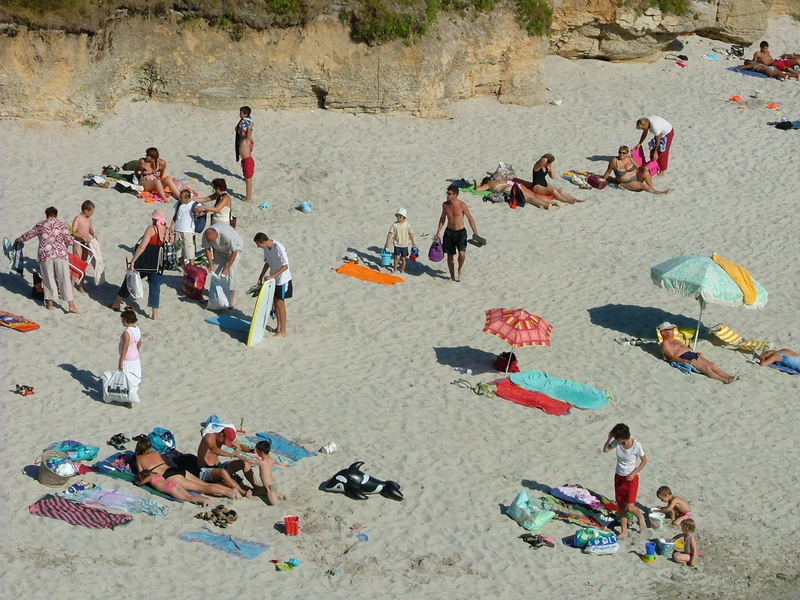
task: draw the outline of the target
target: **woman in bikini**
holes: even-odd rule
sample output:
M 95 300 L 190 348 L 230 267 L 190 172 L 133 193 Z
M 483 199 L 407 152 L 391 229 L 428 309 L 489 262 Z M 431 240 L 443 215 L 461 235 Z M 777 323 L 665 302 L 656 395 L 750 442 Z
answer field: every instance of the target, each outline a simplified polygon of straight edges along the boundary
M 196 209 L 197 215 L 211 213 L 211 226 L 219 223 L 230 224 L 231 204 L 231 198 L 227 191 L 227 185 L 225 179 L 221 178 L 217 178 L 212 181 L 214 193 L 209 196 L 195 199 L 196 202 L 200 204 L 214 201 L 214 206 L 198 206 Z
M 161 455 L 153 450 L 150 440 L 146 437 L 138 442 L 135 450 L 136 484 L 141 485 L 148 484 L 155 489 L 180 500 L 191 502 L 205 506 L 211 503 L 211 499 L 201 494 L 209 494 L 236 499 L 242 497 L 237 491 L 224 485 L 204 482 L 186 470 L 171 467 L 167 467 Z M 201 492 L 198 494 L 188 494 L 189 491 Z
M 628 146 L 621 146 L 618 150 L 618 156 L 611 159 L 607 169 L 603 176 L 604 179 L 630 191 L 644 191 L 655 194 L 665 194 L 670 192 L 669 189 L 661 191 L 654 188 L 652 177 L 648 169 L 644 166 L 637 167 L 630 156 Z M 614 175 L 613 180 L 610 177 L 612 171 Z
M 172 178 L 165 175 L 167 164 L 159 155 L 157 148 L 151 147 L 146 149 L 146 156 L 140 159 L 134 173 L 146 192 L 154 192 L 159 195 L 165 200 L 171 194 L 175 199 L 179 199 L 179 193 L 182 188 L 182 186 Z M 165 186 L 169 186 L 170 194 L 166 194 Z
M 561 202 L 572 204 L 583 201 L 572 196 L 567 192 L 559 188 L 549 185 L 547 177 L 554 178 L 552 167 L 555 160 L 553 154 L 547 153 L 539 158 L 534 165 L 532 171 L 532 191 L 537 194 L 551 196 Z

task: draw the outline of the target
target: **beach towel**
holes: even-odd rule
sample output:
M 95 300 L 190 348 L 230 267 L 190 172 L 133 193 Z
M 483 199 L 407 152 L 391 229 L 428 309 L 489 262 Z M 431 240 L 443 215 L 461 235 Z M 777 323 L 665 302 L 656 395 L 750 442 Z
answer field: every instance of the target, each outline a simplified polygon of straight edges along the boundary
M 606 519 L 598 520 L 599 514 L 586 506 L 572 504 L 562 500 L 550 494 L 545 494 L 541 497 L 546 501 L 544 506 L 555 513 L 555 518 L 572 524 L 584 527 L 594 527 L 603 530 L 607 530 L 612 521 Z
M 90 261 L 92 265 L 94 274 L 93 277 L 95 286 L 99 286 L 106 281 L 104 271 L 104 264 L 99 242 L 95 237 L 89 242 L 89 247 L 91 251 L 91 257 Z
M 227 535 L 214 533 L 209 530 L 205 529 L 204 530 L 185 532 L 178 535 L 182 541 L 203 543 L 217 550 L 225 552 L 239 558 L 255 559 L 272 546 L 265 543 Z
M 81 505 L 59 497 L 47 494 L 29 506 L 29 513 L 40 516 L 64 521 L 73 525 L 101 529 L 108 528 L 112 529 L 117 526 L 124 525 L 131 521 L 133 517 L 129 514 L 113 514 L 105 510 Z
M 570 486 L 551 487 L 550 494 L 560 499 L 570 503 L 576 503 L 584 505 L 595 510 L 603 508 L 599 499 L 592 495 L 589 491 L 582 487 Z
M 253 445 L 260 441 L 269 441 L 271 446 L 270 455 L 276 462 L 286 466 L 292 466 L 298 461 L 304 458 L 316 456 L 316 453 L 308 450 L 301 445 L 293 441 L 278 433 L 270 431 L 271 432 L 259 432 L 252 436 L 246 436 L 246 440 Z
M 557 400 L 568 403 L 578 408 L 595 410 L 604 407 L 612 397 L 608 392 L 598 390 L 587 385 L 551 376 L 544 372 L 535 370 L 529 370 L 521 373 L 513 374 L 509 378 L 514 384 L 530 391 L 539 392 Z
M 756 302 L 758 294 L 753 280 L 748 270 L 712 252 L 712 260 L 722 268 L 727 273 L 740 289 L 743 294 L 743 301 L 745 305 L 752 305 Z
M 38 329 L 40 327 L 37 323 L 27 320 L 25 317 L 4 311 L 0 311 L 0 326 L 8 327 L 8 328 L 23 332 L 26 332 Z
M 780 371 L 780 372 L 787 373 L 793 375 L 800 375 L 800 371 L 782 361 L 778 361 L 769 365 L 770 367 Z
M 23 253 L 24 243 L 22 242 L 17 242 L 12 246 L 11 258 L 11 262 L 10 269 L 21 275 L 23 274 L 24 257 Z
M 729 71 L 735 72 L 743 75 L 759 77 L 764 78 L 768 78 L 769 76 L 763 73 L 758 72 L 753 70 L 748 70 L 742 69 L 738 66 L 733 66 L 726 69 Z
M 492 193 L 490 190 L 477 191 L 475 185 L 470 185 L 469 187 L 461 188 L 460 189 L 475 195 L 477 195 L 483 198 Z
M 556 400 L 544 394 L 527 390 L 515 385 L 507 378 L 502 380 L 497 384 L 496 391 L 496 395 L 515 403 L 525 406 L 537 408 L 548 414 L 555 415 L 563 415 L 569 413 L 571 406 L 570 404 Z
M 689 363 L 683 362 L 674 361 L 669 364 L 675 368 L 684 373 L 684 374 L 701 373 L 698 369 Z
M 96 486 L 92 488 L 59 492 L 56 495 L 72 502 L 91 506 L 109 508 L 131 513 L 144 513 L 157 518 L 166 518 L 167 506 L 156 501 L 144 499 L 118 490 Z
M 406 281 L 400 277 L 380 272 L 358 264 L 348 262 L 334 270 L 338 273 L 366 281 L 377 283 L 384 285 L 393 285 Z

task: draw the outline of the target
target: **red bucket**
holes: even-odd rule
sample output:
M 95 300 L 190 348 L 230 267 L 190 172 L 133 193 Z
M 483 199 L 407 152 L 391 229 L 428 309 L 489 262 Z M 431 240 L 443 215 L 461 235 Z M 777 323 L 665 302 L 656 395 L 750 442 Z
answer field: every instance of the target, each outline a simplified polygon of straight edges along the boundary
M 298 535 L 299 531 L 299 516 L 284 516 L 284 529 L 286 535 Z

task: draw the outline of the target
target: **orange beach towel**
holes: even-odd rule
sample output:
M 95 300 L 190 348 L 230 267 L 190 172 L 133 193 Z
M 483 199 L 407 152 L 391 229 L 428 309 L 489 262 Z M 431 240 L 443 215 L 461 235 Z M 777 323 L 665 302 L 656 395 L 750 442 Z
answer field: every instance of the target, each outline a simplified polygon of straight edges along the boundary
M 385 285 L 391 285 L 404 282 L 403 278 L 397 276 L 379 272 L 355 263 L 348 262 L 334 270 L 338 273 L 360 279 Z
M 751 305 L 755 303 L 757 299 L 757 291 L 752 278 L 746 269 L 714 253 L 711 258 L 715 262 L 727 273 L 741 290 L 743 294 L 743 301 L 745 305 Z

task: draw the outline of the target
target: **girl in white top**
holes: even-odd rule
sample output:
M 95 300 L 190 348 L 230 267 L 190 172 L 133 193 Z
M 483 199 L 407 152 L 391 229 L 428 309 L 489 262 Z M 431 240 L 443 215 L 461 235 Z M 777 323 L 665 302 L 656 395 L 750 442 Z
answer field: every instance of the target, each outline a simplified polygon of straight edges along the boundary
M 636 504 L 639 482 L 638 473 L 647 465 L 647 459 L 640 443 L 632 438 L 628 426 L 620 422 L 609 432 L 607 440 L 603 447 L 603 452 L 608 452 L 615 448 L 617 461 L 614 475 L 615 498 L 618 507 L 617 516 L 620 523 L 620 533 L 618 537 L 625 537 L 628 533 L 628 521 L 627 514 L 631 513 L 637 517 L 641 533 L 646 529 L 646 525 L 643 514 Z M 640 462 L 637 466 L 637 457 Z
M 127 372 L 132 373 L 141 379 L 141 365 L 139 352 L 142 344 L 141 333 L 140 329 L 136 326 L 137 316 L 131 307 L 126 307 L 121 314 L 121 318 L 122 324 L 125 329 L 120 337 L 119 346 L 119 356 L 118 369 Z

